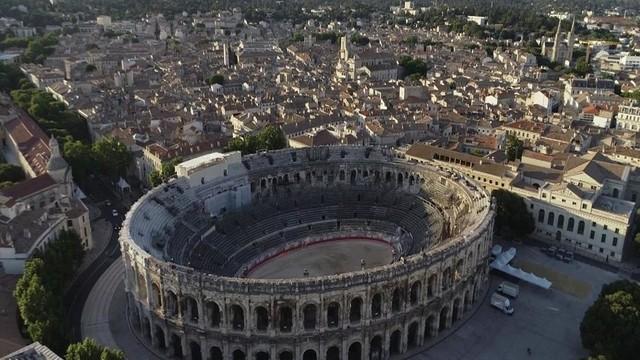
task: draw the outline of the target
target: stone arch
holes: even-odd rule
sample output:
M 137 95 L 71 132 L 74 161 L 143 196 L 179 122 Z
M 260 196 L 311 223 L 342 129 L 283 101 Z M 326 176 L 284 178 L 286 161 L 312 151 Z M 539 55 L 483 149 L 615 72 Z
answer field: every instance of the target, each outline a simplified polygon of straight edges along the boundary
M 238 349 L 236 349 L 232 354 L 232 360 L 246 360 L 246 356 L 244 352 L 242 350 Z
M 372 339 L 370 343 L 369 358 L 369 360 L 383 360 L 384 356 L 383 351 L 383 341 L 381 336 L 379 335 L 375 335 Z
M 170 290 L 166 292 L 165 301 L 166 305 L 166 309 L 168 313 L 169 316 L 176 316 L 178 313 L 178 302 L 177 295 L 172 291 Z
M 358 297 L 351 299 L 350 310 L 350 314 L 349 318 L 350 322 L 354 323 L 360 321 L 362 317 L 362 298 Z
M 258 331 L 265 331 L 268 329 L 269 325 L 269 317 L 268 312 L 266 308 L 262 306 L 257 306 L 254 311 L 255 312 L 256 322 L 255 326 Z
M 429 339 L 434 337 L 435 335 L 436 324 L 436 320 L 434 315 L 430 315 L 425 321 L 424 336 L 425 339 Z
M 461 302 L 460 298 L 456 298 L 453 303 L 452 310 L 452 322 L 455 322 L 460 319 L 462 311 L 461 306 Z
M 385 181 L 386 183 L 390 183 L 392 178 L 392 173 L 389 171 L 387 171 L 385 175 Z
M 333 302 L 328 305 L 327 310 L 327 326 L 331 328 L 333 327 L 337 327 L 339 325 L 340 319 L 340 304 L 336 302 Z
M 278 360 L 293 360 L 293 352 L 288 350 L 287 350 L 280 352 Z
M 259 351 L 255 353 L 255 360 L 268 360 L 270 359 L 270 355 L 269 352 L 263 351 Z
M 303 354 L 303 360 L 317 360 L 317 355 L 316 351 L 312 349 L 307 349 Z
M 389 354 L 392 355 L 400 354 L 401 352 L 401 343 L 402 339 L 401 332 L 399 329 L 393 332 L 390 337 L 389 348 Z
M 209 359 L 207 360 L 223 360 L 224 358 L 222 351 L 219 347 L 215 346 L 214 346 L 210 348 L 209 353 Z
M 419 281 L 415 281 L 411 286 L 410 290 L 409 299 L 411 305 L 414 306 L 418 304 L 420 300 L 421 282 Z
M 432 274 L 428 279 L 427 296 L 430 298 L 434 296 L 435 296 L 437 289 L 437 274 Z
M 379 318 L 382 314 L 382 295 L 381 293 L 377 293 L 372 297 L 371 306 L 371 314 L 372 318 Z
M 316 328 L 317 318 L 317 306 L 314 304 L 308 304 L 304 306 L 303 311 L 303 326 L 305 330 L 312 330 Z
M 328 348 L 326 352 L 326 360 L 340 360 L 340 349 L 336 346 L 332 346 Z
M 189 344 L 191 356 L 191 360 L 202 360 L 202 354 L 200 344 L 195 341 L 191 341 Z
M 448 327 L 448 317 L 449 309 L 446 305 L 441 309 L 440 313 L 439 322 L 439 327 L 438 329 L 440 332 L 444 330 Z
M 348 353 L 348 360 L 361 360 L 362 358 L 362 346 L 360 342 L 354 342 L 349 346 Z
M 392 294 L 392 304 L 391 309 L 392 307 L 392 312 L 398 312 L 400 311 L 402 307 L 401 294 L 401 290 L 399 287 L 395 288 Z
M 415 179 L 413 175 L 410 175 L 409 178 L 409 185 L 414 185 L 415 181 Z
M 442 289 L 443 291 L 449 288 L 452 274 L 451 267 L 447 267 L 444 271 L 442 277 Z
M 184 295 L 182 300 L 182 304 L 181 308 L 182 314 L 181 314 L 184 320 L 185 318 L 189 321 L 193 322 L 197 322 L 199 318 L 198 307 L 197 300 L 196 302 L 195 298 L 189 295 Z
M 153 308 L 157 310 L 162 308 L 162 300 L 161 291 L 159 285 L 154 282 L 152 282 L 152 287 L 151 285 L 152 291 L 152 304 Z
M 209 320 L 209 326 L 214 327 L 212 328 L 217 328 L 220 326 L 221 320 L 221 311 L 219 305 L 214 301 L 207 301 L 206 304 L 207 315 Z
M 230 309 L 231 311 L 231 324 L 233 329 L 236 330 L 244 330 L 245 323 L 244 316 L 244 312 L 243 308 L 239 305 L 235 304 L 233 304 Z
M 137 281 L 138 293 L 139 297 L 142 301 L 146 301 L 147 299 L 147 294 L 146 281 L 143 275 L 139 272 L 137 274 Z
M 279 328 L 281 332 L 291 332 L 293 324 L 293 313 L 292 308 L 286 305 L 282 305 L 278 310 Z
M 156 339 L 158 348 L 163 351 L 166 350 L 165 335 L 165 333 L 161 326 L 155 324 L 155 328 L 154 335 Z
M 415 321 L 410 324 L 408 328 L 407 339 L 407 345 L 409 349 L 413 348 L 417 346 L 418 346 L 418 339 L 419 325 L 417 321 Z
M 454 280 L 455 281 L 461 279 L 464 273 L 464 261 L 463 259 L 459 259 L 456 263 L 455 269 L 455 273 L 453 274 Z
M 183 351 L 182 347 L 181 338 L 176 334 L 172 334 L 170 343 L 170 347 L 172 351 L 173 356 L 176 357 L 181 358 L 183 355 Z

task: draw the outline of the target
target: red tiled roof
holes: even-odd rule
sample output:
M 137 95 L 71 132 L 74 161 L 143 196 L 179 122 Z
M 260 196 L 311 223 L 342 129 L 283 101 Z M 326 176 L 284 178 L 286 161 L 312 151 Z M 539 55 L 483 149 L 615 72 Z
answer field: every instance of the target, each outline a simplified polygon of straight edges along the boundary
M 0 190 L 0 194 L 11 199 L 7 204 L 9 206 L 13 205 L 18 200 L 43 190 L 57 183 L 51 178 L 49 174 L 45 173 L 45 174 L 26 180 L 6 188 Z
M 51 155 L 48 144 L 49 138 L 34 120 L 22 111 L 19 111 L 19 116 L 5 123 L 5 127 L 8 135 L 17 145 L 19 150 L 35 173 L 39 175 L 46 172 L 47 163 Z

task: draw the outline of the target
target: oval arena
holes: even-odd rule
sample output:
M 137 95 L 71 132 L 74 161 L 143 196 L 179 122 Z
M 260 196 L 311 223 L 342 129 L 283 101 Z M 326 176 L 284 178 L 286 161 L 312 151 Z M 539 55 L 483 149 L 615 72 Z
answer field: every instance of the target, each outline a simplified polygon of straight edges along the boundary
M 487 258 L 492 239 L 494 211 L 489 195 L 471 184 L 424 164 L 410 162 L 392 150 L 367 147 L 340 146 L 282 150 L 241 157 L 240 153 L 210 154 L 177 165 L 177 178 L 153 189 L 135 203 L 127 215 L 120 237 L 125 269 L 129 319 L 139 338 L 158 355 L 189 359 L 276 360 L 339 360 L 386 359 L 434 342 L 468 311 L 485 291 L 488 274 Z

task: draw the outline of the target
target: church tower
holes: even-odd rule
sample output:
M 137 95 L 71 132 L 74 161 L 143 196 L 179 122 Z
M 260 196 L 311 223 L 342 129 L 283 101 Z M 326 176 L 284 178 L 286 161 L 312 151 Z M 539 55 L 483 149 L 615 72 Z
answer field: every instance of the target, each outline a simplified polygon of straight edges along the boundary
M 568 34 L 567 43 L 567 53 L 565 61 L 566 65 L 567 66 L 571 66 L 571 65 L 573 58 L 573 52 L 575 40 L 575 17 L 574 15 L 570 33 Z
M 561 44 L 561 29 L 562 19 L 559 19 L 557 30 L 555 35 L 551 58 L 550 60 L 553 62 L 557 62 L 558 60 L 559 52 Z
M 65 184 L 67 185 L 66 189 L 67 193 L 66 195 L 71 196 L 71 186 L 73 182 L 71 172 L 71 168 L 61 154 L 58 142 L 56 138 L 52 136 L 49 142 L 49 146 L 51 154 L 47 164 L 47 174 L 55 181 L 60 184 Z
M 349 50 L 348 39 L 347 35 L 344 35 L 340 40 L 340 60 L 343 61 L 347 61 L 349 57 Z

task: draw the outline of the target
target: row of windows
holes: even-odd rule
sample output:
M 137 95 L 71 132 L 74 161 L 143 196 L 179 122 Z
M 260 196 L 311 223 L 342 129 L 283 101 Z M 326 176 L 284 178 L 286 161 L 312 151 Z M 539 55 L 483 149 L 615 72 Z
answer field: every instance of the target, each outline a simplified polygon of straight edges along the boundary
M 563 214 L 558 215 L 557 223 L 555 220 L 555 216 L 554 212 L 550 212 L 549 211 L 546 224 L 550 226 L 555 226 L 559 229 L 564 229 L 565 218 Z M 567 222 L 566 231 L 573 232 L 575 225 L 575 221 L 573 217 L 570 217 Z M 577 234 L 584 235 L 585 226 L 585 222 L 582 220 L 578 221 Z M 545 209 L 540 209 L 538 213 L 538 223 L 545 223 Z M 606 243 L 606 234 L 602 233 L 601 236 L 601 243 Z M 595 231 L 591 229 L 590 234 L 590 239 L 595 239 Z M 612 242 L 612 246 L 617 246 L 618 238 L 614 237 Z M 607 225 L 603 225 L 603 230 L 606 231 L 609 227 Z M 592 222 L 592 227 L 597 227 L 597 222 Z M 614 233 L 619 234 L 619 228 L 616 228 Z

